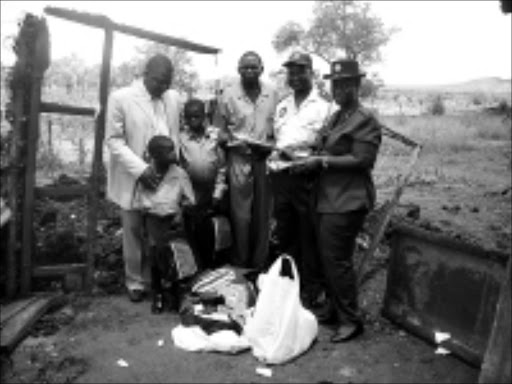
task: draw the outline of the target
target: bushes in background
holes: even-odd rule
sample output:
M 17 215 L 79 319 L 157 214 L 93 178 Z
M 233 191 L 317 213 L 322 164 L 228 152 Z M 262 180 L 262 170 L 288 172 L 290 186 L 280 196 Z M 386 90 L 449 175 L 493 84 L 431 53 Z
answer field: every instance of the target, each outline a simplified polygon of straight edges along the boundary
M 446 110 L 445 104 L 443 99 L 441 95 L 436 95 L 430 102 L 428 106 L 428 110 L 427 110 L 430 115 L 439 116 L 441 116 L 445 114 Z

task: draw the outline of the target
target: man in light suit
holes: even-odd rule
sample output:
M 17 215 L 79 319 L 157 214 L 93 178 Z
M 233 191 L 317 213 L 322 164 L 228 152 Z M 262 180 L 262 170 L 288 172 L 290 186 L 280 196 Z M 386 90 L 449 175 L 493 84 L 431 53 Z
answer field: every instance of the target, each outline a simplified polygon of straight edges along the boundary
M 123 255 L 125 266 L 125 281 L 130 299 L 134 302 L 141 301 L 150 284 L 150 275 L 149 262 L 143 254 L 141 245 L 142 227 L 141 211 L 133 209 L 134 190 L 137 183 L 150 190 L 155 190 L 160 182 L 159 176 L 149 163 L 145 151 L 148 141 L 155 135 L 168 135 L 178 144 L 180 103 L 178 93 L 169 89 L 173 75 L 173 65 L 169 58 L 162 54 L 157 54 L 149 59 L 145 67 L 142 79 L 134 81 L 131 85 L 113 92 L 110 96 L 107 109 L 107 123 L 106 144 L 110 156 L 107 168 L 107 197 L 120 207 L 123 232 Z

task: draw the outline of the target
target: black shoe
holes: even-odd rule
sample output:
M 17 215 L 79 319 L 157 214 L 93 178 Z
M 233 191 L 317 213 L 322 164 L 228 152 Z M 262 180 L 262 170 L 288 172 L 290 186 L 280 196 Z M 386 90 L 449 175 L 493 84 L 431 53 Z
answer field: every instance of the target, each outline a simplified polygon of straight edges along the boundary
M 360 335 L 364 332 L 364 327 L 362 323 L 357 324 L 344 324 L 338 327 L 332 336 L 330 340 L 333 343 L 345 342 L 351 340 Z
M 335 324 L 338 320 L 338 316 L 337 318 L 336 313 L 330 303 L 327 303 L 322 306 L 321 307 L 312 309 L 311 311 L 315 316 L 316 317 L 318 322 L 322 324 Z
M 155 314 L 159 314 L 163 312 L 164 308 L 164 301 L 163 296 L 161 293 L 157 293 L 153 295 L 153 298 L 151 308 L 151 312 Z
M 130 290 L 129 288 L 128 293 L 128 295 L 131 302 L 140 302 L 143 300 L 144 296 L 144 291 L 141 289 L 134 289 Z

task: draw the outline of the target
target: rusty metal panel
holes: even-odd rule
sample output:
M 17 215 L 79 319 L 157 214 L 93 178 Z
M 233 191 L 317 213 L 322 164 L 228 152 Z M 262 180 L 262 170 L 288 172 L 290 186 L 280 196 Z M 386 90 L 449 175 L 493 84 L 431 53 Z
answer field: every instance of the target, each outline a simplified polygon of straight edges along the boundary
M 472 365 L 479 367 L 482 362 L 492 327 L 500 290 L 500 285 L 505 273 L 505 266 L 509 255 L 497 252 L 488 251 L 441 234 L 436 234 L 414 226 L 406 225 L 398 225 L 394 230 L 388 270 L 387 283 L 382 313 L 385 317 L 426 340 L 435 343 L 435 332 L 448 332 L 452 337 L 440 345 Z
M 512 293 L 511 278 L 512 261 L 509 259 L 505 280 L 502 284 L 499 302 L 498 303 L 493 328 L 484 357 L 479 378 L 479 384 L 489 384 L 494 383 L 499 384 L 512 383 L 512 350 L 511 341 L 512 333 L 511 329 L 512 325 Z

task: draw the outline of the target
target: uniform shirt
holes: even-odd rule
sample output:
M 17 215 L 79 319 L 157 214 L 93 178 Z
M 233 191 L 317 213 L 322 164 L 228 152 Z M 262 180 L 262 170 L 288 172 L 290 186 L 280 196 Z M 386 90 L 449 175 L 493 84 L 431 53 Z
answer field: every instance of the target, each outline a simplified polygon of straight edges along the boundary
M 180 167 L 176 165 L 171 165 L 159 185 L 155 191 L 151 191 L 143 188 L 138 182 L 135 189 L 133 203 L 134 209 L 138 209 L 159 216 L 166 216 L 172 214 L 180 214 L 183 204 L 195 204 L 195 197 L 189 177 L 185 171 Z
M 208 127 L 203 135 L 197 135 L 187 130 L 183 131 L 180 135 L 180 150 L 181 154 L 180 159 L 181 163 L 191 180 L 198 204 L 210 202 L 212 198 L 221 198 L 227 188 L 226 181 L 225 157 L 218 144 L 217 135 L 218 128 L 214 127 Z
M 320 173 L 317 188 L 317 212 L 324 213 L 340 213 L 363 209 L 371 210 L 374 206 L 376 198 L 375 188 L 371 174 L 382 139 L 380 124 L 370 112 L 362 108 L 358 108 L 355 112 L 348 116 L 344 116 L 342 112 L 338 111 L 332 116 L 323 133 L 323 138 L 320 149 L 322 155 L 339 156 L 350 154 L 364 162 L 364 168 L 342 169 L 327 168 Z
M 226 127 L 232 133 L 246 135 L 254 139 L 265 141 L 272 136 L 273 126 L 273 116 L 278 100 L 277 90 L 261 81 L 261 92 L 254 104 L 245 93 L 240 82 L 238 82 L 225 89 L 219 100 L 218 108 L 215 125 L 222 127 Z
M 297 109 L 293 93 L 286 97 L 277 106 L 274 119 L 274 132 L 277 149 L 286 149 L 293 154 L 302 154 L 307 155 L 311 153 L 311 148 L 314 144 L 318 134 L 323 125 L 327 122 L 330 111 L 329 103 L 320 97 L 316 89 L 312 89 L 307 98 L 306 98 Z

